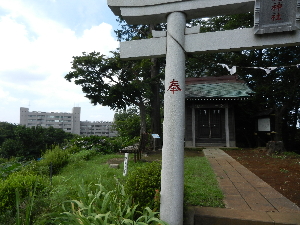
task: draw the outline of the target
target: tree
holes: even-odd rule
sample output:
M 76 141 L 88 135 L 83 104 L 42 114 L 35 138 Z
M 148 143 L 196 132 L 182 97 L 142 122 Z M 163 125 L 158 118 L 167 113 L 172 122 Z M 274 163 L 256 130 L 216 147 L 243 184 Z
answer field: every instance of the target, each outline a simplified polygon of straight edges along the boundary
M 140 129 L 140 135 L 146 133 L 146 110 L 149 103 L 151 78 L 149 74 L 150 72 L 151 63 L 149 60 L 129 61 L 121 61 L 118 52 L 112 52 L 113 56 L 108 58 L 98 52 L 92 52 L 91 54 L 83 53 L 83 56 L 77 56 L 73 57 L 72 67 L 72 71 L 68 73 L 65 77 L 68 81 L 74 80 L 75 84 L 82 86 L 82 91 L 86 93 L 86 97 L 90 99 L 93 104 L 99 104 L 110 107 L 112 110 L 121 109 L 126 110 L 127 107 L 134 106 L 138 107 L 141 120 Z
M 12 138 L 14 134 L 14 130 L 17 126 L 17 125 L 6 122 L 0 122 L 0 146 L 1 146 L 3 142 L 7 139 Z
M 161 112 L 162 104 L 162 100 L 163 98 L 162 93 L 164 89 L 162 82 L 161 82 L 164 77 L 165 59 L 150 58 L 151 66 L 150 72 L 151 76 L 150 89 L 151 90 L 149 98 L 150 102 L 149 112 L 151 120 L 151 132 L 162 136 L 162 119 L 161 121 L 162 116 Z M 166 24 L 159 24 L 153 25 L 155 24 L 143 25 L 128 25 L 121 17 L 117 20 L 122 28 L 114 31 L 115 32 L 119 41 L 127 41 L 140 39 L 144 39 L 152 37 L 152 31 L 155 30 L 157 31 L 166 30 Z M 159 138 L 158 142 L 162 141 Z M 156 143 L 159 145 L 162 143 Z
M 114 115 L 114 127 L 117 131 L 120 136 L 125 137 L 132 139 L 136 137 L 139 137 L 140 133 L 140 118 L 138 112 L 138 110 L 134 108 L 130 108 L 127 110 L 122 110 L 118 112 Z
M 300 62 L 297 56 L 300 54 L 300 46 L 288 47 L 274 48 L 248 52 L 249 58 L 252 66 L 266 67 L 274 67 L 278 68 L 270 72 L 267 72 L 263 70 L 254 70 L 244 69 L 241 74 L 248 83 L 251 88 L 256 92 L 254 100 L 256 103 L 258 110 L 262 110 L 268 108 L 274 110 L 275 118 L 275 141 L 284 141 L 287 147 L 291 147 L 290 143 L 295 141 L 297 130 L 297 123 L 299 119 L 300 91 L 300 70 L 296 67 Z M 248 75 L 250 71 L 252 75 Z
M 27 128 L 28 127 L 18 125 L 14 129 L 13 134 L 3 142 L 0 151 L 1 158 L 2 157 L 8 158 L 13 157 L 22 157 L 27 159 L 40 157 L 43 152 L 47 149 L 51 148 L 52 145 L 56 145 L 63 144 L 65 140 L 72 139 L 75 135 L 66 132 L 60 129 L 56 129 L 52 127 L 48 128 L 39 127 L 35 127 Z

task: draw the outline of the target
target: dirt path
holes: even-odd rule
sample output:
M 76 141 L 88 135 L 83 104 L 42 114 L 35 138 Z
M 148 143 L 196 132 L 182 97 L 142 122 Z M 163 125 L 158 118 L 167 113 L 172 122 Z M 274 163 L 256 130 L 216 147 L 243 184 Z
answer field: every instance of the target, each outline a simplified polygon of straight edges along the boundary
M 279 155 L 269 156 L 263 150 L 255 149 L 246 149 L 242 150 L 225 150 L 225 152 L 247 168 L 283 195 L 300 207 L 300 157 L 292 156 Z

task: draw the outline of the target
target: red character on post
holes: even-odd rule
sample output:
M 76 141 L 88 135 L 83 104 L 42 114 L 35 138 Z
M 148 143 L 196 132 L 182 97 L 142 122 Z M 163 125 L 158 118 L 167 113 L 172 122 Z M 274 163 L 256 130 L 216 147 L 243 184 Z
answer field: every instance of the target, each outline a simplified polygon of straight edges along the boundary
M 166 91 L 170 91 L 169 90 L 173 92 L 173 95 L 175 91 L 181 91 L 181 88 L 179 86 L 178 81 L 175 81 L 174 79 L 169 83 L 171 83 L 168 90 Z

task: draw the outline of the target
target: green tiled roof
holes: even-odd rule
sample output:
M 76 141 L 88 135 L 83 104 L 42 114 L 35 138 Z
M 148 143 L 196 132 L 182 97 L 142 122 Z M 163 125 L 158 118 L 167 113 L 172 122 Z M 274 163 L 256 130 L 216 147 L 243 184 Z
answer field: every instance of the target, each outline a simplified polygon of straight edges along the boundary
M 244 83 L 239 83 L 206 83 L 190 84 L 186 85 L 186 98 L 234 98 L 249 97 L 252 92 L 253 94 L 253 91 Z

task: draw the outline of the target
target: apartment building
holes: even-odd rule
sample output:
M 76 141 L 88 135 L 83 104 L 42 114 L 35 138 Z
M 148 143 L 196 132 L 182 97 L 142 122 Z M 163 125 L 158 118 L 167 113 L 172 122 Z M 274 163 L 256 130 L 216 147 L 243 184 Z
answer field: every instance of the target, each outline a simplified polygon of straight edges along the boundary
M 80 135 L 85 136 L 95 135 L 100 136 L 104 136 L 113 137 L 117 136 L 117 132 L 113 130 L 113 122 L 103 121 L 93 121 L 95 122 L 87 121 L 81 121 L 80 124 Z
M 63 112 L 48 112 L 34 111 L 30 112 L 29 108 L 21 107 L 20 110 L 20 125 L 24 125 L 27 127 L 33 127 L 40 126 L 45 128 L 50 127 L 62 129 L 67 132 L 84 136 L 88 136 L 92 135 L 113 137 L 118 135 L 112 128 L 113 122 L 108 122 L 98 121 L 94 122 L 88 121 L 80 121 L 80 117 L 81 107 L 73 107 L 72 111 L 71 113 Z

